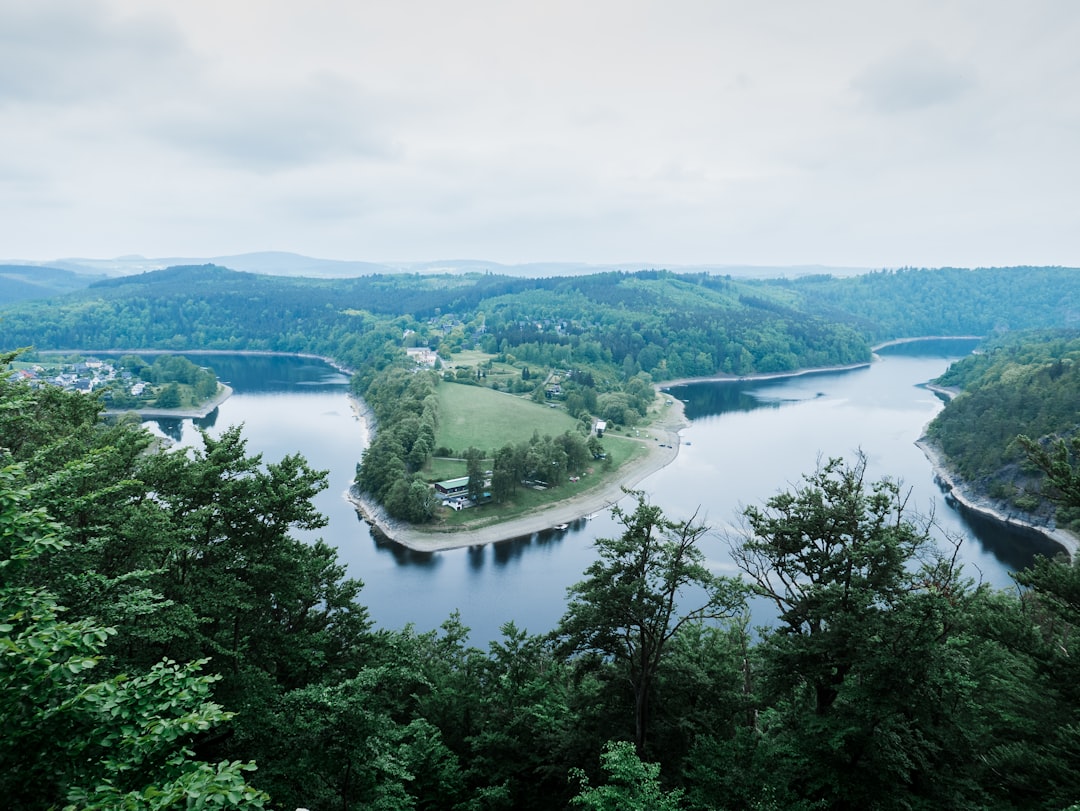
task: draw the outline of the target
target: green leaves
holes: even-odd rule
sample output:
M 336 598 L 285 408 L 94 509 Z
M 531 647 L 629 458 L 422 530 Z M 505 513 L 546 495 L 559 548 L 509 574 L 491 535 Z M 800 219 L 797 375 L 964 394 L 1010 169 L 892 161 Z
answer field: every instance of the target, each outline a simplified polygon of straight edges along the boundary
M 662 791 L 659 780 L 659 764 L 643 762 L 636 753 L 632 744 L 622 741 L 608 741 L 600 760 L 608 778 L 607 782 L 598 786 L 592 786 L 582 769 L 571 769 L 570 778 L 580 784 L 580 793 L 571 800 L 571 806 L 591 811 L 674 811 L 682 807 L 682 790 Z
M 655 680 L 669 642 L 684 627 L 693 623 L 730 620 L 743 610 L 743 589 L 738 582 L 713 575 L 703 564 L 704 556 L 696 544 L 708 529 L 691 521 L 676 522 L 666 518 L 658 507 L 648 504 L 642 493 L 634 493 L 638 503 L 633 513 L 627 514 L 617 507 L 612 511 L 626 529 L 619 538 L 597 540 L 598 559 L 586 571 L 587 579 L 569 588 L 569 605 L 556 633 L 568 651 L 599 654 L 613 663 L 631 684 L 634 700 L 634 737 L 639 754 L 645 750 Z
M 253 768 L 235 762 L 214 768 L 194 760 L 184 744 L 232 716 L 207 699 L 214 677 L 198 674 L 205 661 L 183 665 L 161 661 L 147 673 L 95 682 L 88 680 L 113 630 L 86 619 L 64 619 L 64 610 L 48 591 L 5 578 L 0 585 L 0 713 L 4 730 L 0 738 L 0 792 L 11 807 L 38 807 L 66 800 L 83 809 L 166 809 L 184 800 L 193 808 L 259 808 L 266 797 L 245 785 L 241 772 Z M 31 490 L 23 485 L 19 466 L 0 469 L 0 559 L 11 574 L 55 546 L 54 525 L 42 510 L 26 510 Z

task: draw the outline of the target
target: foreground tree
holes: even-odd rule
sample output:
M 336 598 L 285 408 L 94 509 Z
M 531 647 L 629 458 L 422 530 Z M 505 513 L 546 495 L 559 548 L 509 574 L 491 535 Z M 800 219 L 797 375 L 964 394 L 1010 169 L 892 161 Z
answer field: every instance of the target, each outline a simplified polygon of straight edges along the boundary
M 682 791 L 664 792 L 659 781 L 660 768 L 658 764 L 643 762 L 628 742 L 609 742 L 600 758 L 608 779 L 606 783 L 593 787 L 581 769 L 571 769 L 570 778 L 580 783 L 580 793 L 572 799 L 572 806 L 590 811 L 676 811 L 681 808 Z
M 830 459 L 801 486 L 770 498 L 763 507 L 750 506 L 744 512 L 746 523 L 743 539 L 733 549 L 734 562 L 751 578 L 756 592 L 775 605 L 782 628 L 774 637 L 778 654 L 783 660 L 779 670 L 807 683 L 812 689 L 816 713 L 827 714 L 852 666 L 852 658 L 865 643 L 859 628 L 893 605 L 910 589 L 907 564 L 928 542 L 927 532 L 912 525 L 904 516 L 905 500 L 898 484 L 887 480 L 866 484 L 866 458 L 860 455 L 855 465 L 847 466 L 842 459 Z
M 237 761 L 212 764 L 196 760 L 192 747 L 200 737 L 232 716 L 208 698 L 213 677 L 199 674 L 204 661 L 185 665 L 165 660 L 136 676 L 121 675 L 101 682 L 90 678 L 113 631 L 87 618 L 65 618 L 65 610 L 48 591 L 22 582 L 22 569 L 45 552 L 63 553 L 56 526 L 42 510 L 31 507 L 31 494 L 20 466 L 0 468 L 0 720 L 0 790 L 8 807 L 55 807 L 66 800 L 72 809 L 163 809 L 180 807 L 262 808 L 266 797 L 246 784 L 244 774 L 255 766 Z
M 749 752 L 767 796 L 788 807 L 877 808 L 987 807 L 980 755 L 995 729 L 1004 727 L 999 711 L 1000 685 L 1013 682 L 997 663 L 1002 658 L 975 627 L 985 594 L 960 581 L 954 559 L 937 552 L 926 528 L 908 520 L 901 486 L 892 480 L 866 481 L 866 458 L 861 454 L 853 465 L 832 458 L 795 488 L 745 510 L 745 533 L 733 552 L 737 564 L 752 578 L 756 592 L 776 605 L 780 624 L 766 635 L 756 651 L 763 709 L 757 724 L 760 735 Z
M 569 606 L 555 634 L 570 652 L 597 654 L 614 665 L 632 689 L 634 713 L 634 743 L 640 757 L 645 754 L 657 676 L 671 641 L 683 629 L 693 623 L 728 620 L 738 615 L 744 608 L 744 590 L 738 581 L 713 575 L 703 564 L 704 556 L 697 544 L 708 529 L 690 521 L 673 521 L 665 517 L 659 507 L 648 504 L 643 493 L 633 492 L 638 504 L 631 514 L 616 506 L 612 512 L 626 530 L 619 538 L 596 540 L 598 558 L 586 571 L 587 579 L 568 589 Z

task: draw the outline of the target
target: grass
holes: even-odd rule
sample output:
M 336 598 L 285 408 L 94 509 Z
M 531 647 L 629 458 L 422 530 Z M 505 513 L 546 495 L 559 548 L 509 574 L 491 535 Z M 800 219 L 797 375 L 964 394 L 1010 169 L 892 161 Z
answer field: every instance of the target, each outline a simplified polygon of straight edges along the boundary
M 528 399 L 476 386 L 444 382 L 437 387 L 440 404 L 440 424 L 436 433 L 436 447 L 447 447 L 458 453 L 474 446 L 489 454 L 508 443 L 515 444 L 530 439 L 535 429 L 542 435 L 556 436 L 568 430 L 576 430 L 577 422 L 562 409 L 538 404 Z
M 440 425 L 436 433 L 436 445 L 460 453 L 470 447 L 480 448 L 488 455 L 488 468 L 494 451 L 508 443 L 515 444 L 528 440 L 535 431 L 554 436 L 577 428 L 577 422 L 561 408 L 553 408 L 533 402 L 530 398 L 494 391 L 485 387 L 444 382 L 437 389 L 440 400 Z M 490 504 L 456 512 L 443 508 L 433 528 L 446 530 L 465 526 L 476 528 L 517 518 L 617 479 L 624 464 L 646 453 L 650 442 L 656 441 L 647 426 L 639 427 L 636 439 L 634 429 L 625 429 L 628 436 L 608 432 L 602 441 L 608 460 L 595 462 L 578 482 L 568 482 L 541 491 L 522 487 L 516 488 L 511 499 L 501 504 Z M 466 476 L 466 463 L 460 460 L 436 457 L 430 460 L 423 473 L 430 482 Z M 481 353 L 455 353 L 454 362 L 461 365 L 477 365 L 491 356 Z

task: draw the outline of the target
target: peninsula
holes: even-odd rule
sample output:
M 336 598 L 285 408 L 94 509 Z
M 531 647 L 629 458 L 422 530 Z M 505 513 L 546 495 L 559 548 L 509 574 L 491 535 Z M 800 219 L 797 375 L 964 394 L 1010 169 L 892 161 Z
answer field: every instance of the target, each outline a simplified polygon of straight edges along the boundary
M 645 451 L 616 470 L 598 476 L 596 483 L 546 507 L 506 521 L 498 521 L 496 516 L 479 517 L 473 522 L 451 528 L 427 527 L 394 520 L 369 498 L 353 489 L 346 495 L 375 532 L 390 540 L 417 551 L 433 552 L 486 544 L 525 536 L 575 521 L 608 509 L 623 498 L 627 489 L 631 489 L 647 477 L 674 461 L 680 450 L 679 431 L 687 425 L 682 402 L 670 397 L 670 402 L 647 427 L 648 438 L 629 438 L 625 441 L 640 442 Z

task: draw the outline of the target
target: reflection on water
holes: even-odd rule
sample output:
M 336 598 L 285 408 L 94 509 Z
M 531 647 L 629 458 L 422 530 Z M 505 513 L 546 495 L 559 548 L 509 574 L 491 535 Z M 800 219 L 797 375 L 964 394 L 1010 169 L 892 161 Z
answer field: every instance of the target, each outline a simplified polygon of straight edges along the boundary
M 215 427 L 219 413 L 219 408 L 216 408 L 203 417 L 189 418 L 169 418 L 163 417 L 147 418 L 146 423 L 154 423 L 162 434 L 177 443 L 183 442 L 185 422 L 189 422 L 196 428 L 201 430 L 210 431 Z
M 594 539 L 618 536 L 623 529 L 606 508 L 559 531 L 553 528 L 502 543 L 435 553 L 414 551 L 375 536 L 344 497 L 364 449 L 362 427 L 347 404 L 347 379 L 331 367 L 308 360 L 280 356 L 199 356 L 234 388 L 234 395 L 204 420 L 160 421 L 152 424 L 179 444 L 200 445 L 196 425 L 214 434 L 242 422 L 249 453 L 261 453 L 266 463 L 300 451 L 314 468 L 330 470 L 330 488 L 315 498 L 315 506 L 330 519 L 327 528 L 297 535 L 306 541 L 321 537 L 336 548 L 349 576 L 365 581 L 361 599 L 378 625 L 397 629 L 411 622 L 420 632 L 437 628 L 456 610 L 472 629 L 471 642 L 482 646 L 500 637 L 499 627 L 509 621 L 538 634 L 555 627 L 565 608 L 566 588 L 579 580 L 595 558 Z M 760 503 L 810 471 L 820 456 L 850 456 L 859 447 L 867 453 L 872 477 L 894 476 L 913 488 L 912 502 L 925 514 L 934 514 L 946 533 L 971 538 L 961 546 L 966 573 L 999 587 L 1010 587 L 1009 573 L 1047 547 L 949 508 L 933 480 L 931 466 L 914 443 L 943 403 L 919 385 L 943 373 L 950 359 L 968 353 L 974 344 L 951 341 L 926 345 L 908 344 L 880 350 L 882 361 L 857 370 L 769 380 L 674 386 L 668 395 L 685 401 L 691 424 L 682 433 L 682 447 L 674 462 L 637 485 L 672 519 L 686 519 L 697 510 L 707 525 L 720 528 L 734 524 L 743 505 Z M 710 537 L 702 545 L 711 567 L 721 574 L 735 573 L 725 540 Z M 768 622 L 755 606 L 754 622 Z
M 663 390 L 683 401 L 685 416 L 692 421 L 706 415 L 754 410 L 763 407 L 763 401 L 751 393 L 754 384 L 747 382 L 732 382 L 718 386 L 699 383 L 674 386 Z M 779 403 L 773 402 L 769 406 L 778 407 Z
M 393 557 L 396 563 L 401 566 L 415 566 L 425 568 L 433 568 L 439 566 L 442 562 L 438 554 L 428 551 L 415 550 L 392 541 L 388 539 L 375 529 L 371 529 L 371 534 L 375 548 L 382 552 L 389 552 Z
M 180 418 L 156 418 L 146 421 L 155 423 L 162 434 L 176 443 L 182 442 L 184 429 L 184 419 Z
M 1043 534 L 1034 529 L 1011 525 L 1006 526 L 964 506 L 951 498 L 947 498 L 950 506 L 963 516 L 965 522 L 985 548 L 992 552 L 995 558 L 1005 564 L 1010 570 L 1015 571 L 1028 567 L 1037 556 L 1055 557 L 1066 552 L 1064 548 Z
M 218 418 L 219 412 L 219 407 L 216 407 L 206 415 L 202 417 L 194 418 L 192 423 L 199 429 L 208 431 L 214 427 Z

